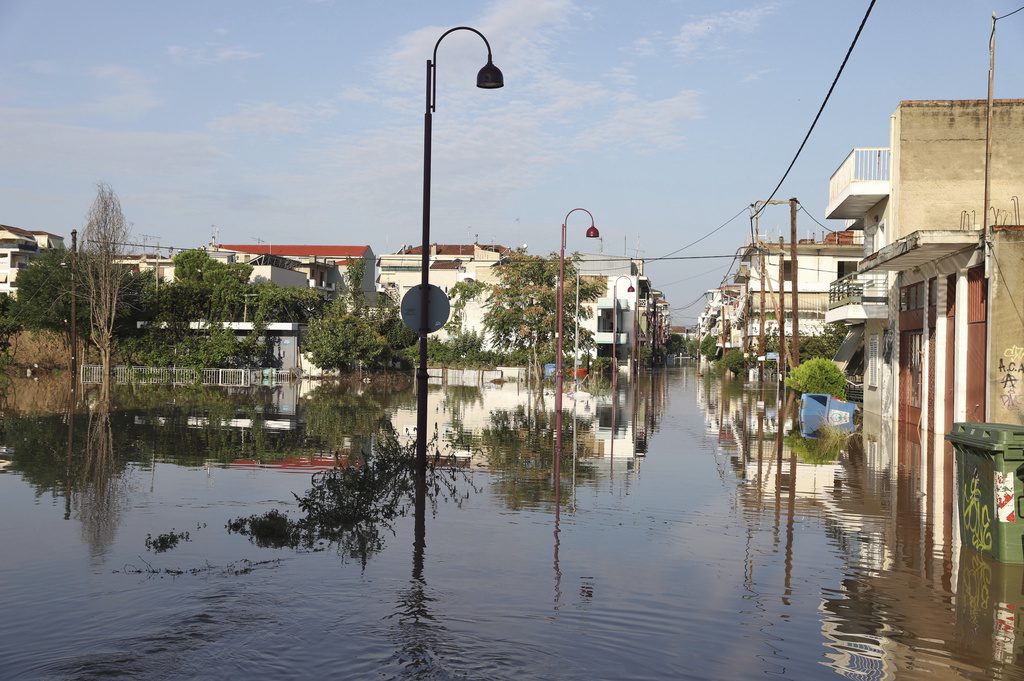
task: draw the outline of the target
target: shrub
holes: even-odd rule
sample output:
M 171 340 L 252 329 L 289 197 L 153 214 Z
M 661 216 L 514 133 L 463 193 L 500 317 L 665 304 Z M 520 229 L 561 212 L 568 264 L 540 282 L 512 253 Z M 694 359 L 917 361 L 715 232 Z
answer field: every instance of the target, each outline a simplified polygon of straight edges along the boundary
M 816 393 L 827 394 L 845 399 L 846 376 L 831 360 L 823 358 L 813 358 L 797 366 L 785 380 L 786 386 L 800 393 Z
M 719 364 L 723 375 L 726 370 L 732 373 L 733 376 L 739 375 L 743 372 L 744 366 L 744 357 L 742 352 L 737 349 L 730 349 L 723 357 Z
M 708 334 L 702 340 L 699 347 L 701 353 L 706 359 L 710 360 L 714 359 L 717 354 L 717 340 L 715 336 Z

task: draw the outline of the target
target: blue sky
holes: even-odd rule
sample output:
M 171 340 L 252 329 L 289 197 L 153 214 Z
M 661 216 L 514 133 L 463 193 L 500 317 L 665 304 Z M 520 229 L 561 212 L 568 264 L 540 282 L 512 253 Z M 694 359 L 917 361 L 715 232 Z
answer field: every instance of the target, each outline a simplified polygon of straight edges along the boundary
M 454 33 L 440 46 L 434 140 L 432 241 L 495 241 L 544 253 L 557 249 L 561 220 L 572 207 L 586 207 L 596 216 L 605 252 L 661 256 L 705 234 L 774 187 L 808 127 L 868 4 L 866 0 L 783 0 L 756 2 L 645 0 L 597 3 L 567 0 L 399 2 L 250 2 L 61 2 L 0 0 L 0 129 L 4 161 L 0 173 L 0 223 L 66 234 L 81 224 L 99 180 L 112 184 L 137 235 L 181 248 L 206 243 L 215 225 L 222 242 L 369 243 L 378 254 L 420 240 L 425 62 L 443 30 L 467 23 L 486 34 L 507 86 L 494 92 L 475 89 L 475 72 L 485 61 L 485 47 L 469 32 Z M 888 146 L 888 118 L 900 100 L 985 98 L 990 14 L 1015 10 L 1022 1 L 879 0 L 827 110 L 779 197 L 795 196 L 821 220 L 830 175 L 853 146 Z M 680 307 L 720 280 L 728 260 L 676 260 L 650 263 L 649 276 Z M 999 23 L 995 96 L 1024 97 L 1024 12 Z M 718 234 L 678 255 L 731 254 L 749 232 L 742 217 Z M 569 223 L 569 248 L 595 250 L 582 236 L 587 224 L 577 213 Z M 779 207 L 761 220 L 767 232 L 788 228 L 788 211 Z M 819 229 L 801 214 L 801 230 Z M 698 310 L 678 311 L 677 322 Z

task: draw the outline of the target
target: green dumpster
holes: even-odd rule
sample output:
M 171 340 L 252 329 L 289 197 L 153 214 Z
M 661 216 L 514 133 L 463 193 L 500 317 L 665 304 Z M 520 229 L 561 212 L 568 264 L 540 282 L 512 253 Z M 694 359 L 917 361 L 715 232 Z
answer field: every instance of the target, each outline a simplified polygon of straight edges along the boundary
M 952 431 L 944 437 L 953 445 L 956 456 L 959 525 L 962 544 L 1003 563 L 1024 564 L 1024 523 L 1019 520 L 1024 510 L 1024 426 L 987 423 L 955 423 Z

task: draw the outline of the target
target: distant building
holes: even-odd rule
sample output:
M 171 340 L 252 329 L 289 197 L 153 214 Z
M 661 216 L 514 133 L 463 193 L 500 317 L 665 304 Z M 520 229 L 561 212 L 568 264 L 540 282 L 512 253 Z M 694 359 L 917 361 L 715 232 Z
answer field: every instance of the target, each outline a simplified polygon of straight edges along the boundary
M 431 284 L 439 287 L 446 292 L 459 281 L 479 281 L 490 284 L 497 280 L 490 269 L 511 251 L 508 247 L 496 244 L 474 244 L 431 244 L 429 255 Z M 403 246 L 397 253 L 381 255 L 378 260 L 379 274 L 377 278 L 378 290 L 399 303 L 408 290 L 421 284 L 422 246 Z
M 17 289 L 16 280 L 20 270 L 28 266 L 29 262 L 43 251 L 53 249 L 64 249 L 63 237 L 47 232 L 38 230 L 29 230 L 0 224 L 0 293 L 6 293 L 15 296 Z
M 211 257 L 223 257 L 228 254 L 234 254 L 237 260 L 259 267 L 289 269 L 302 275 L 306 285 L 332 298 L 347 288 L 347 269 L 356 262 L 362 261 L 365 265 L 360 287 L 367 301 L 375 300 L 376 258 L 370 246 L 270 244 L 218 244 L 207 249 Z M 301 286 L 296 277 L 267 269 L 258 271 L 254 268 L 253 281 L 264 280 L 288 286 Z

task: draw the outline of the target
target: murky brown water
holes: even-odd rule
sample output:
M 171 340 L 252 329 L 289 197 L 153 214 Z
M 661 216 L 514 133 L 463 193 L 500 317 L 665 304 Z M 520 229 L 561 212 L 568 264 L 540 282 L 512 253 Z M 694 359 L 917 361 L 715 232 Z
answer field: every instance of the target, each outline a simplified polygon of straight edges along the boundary
M 412 515 L 399 516 L 372 550 L 261 548 L 224 528 L 228 520 L 277 508 L 297 516 L 296 497 L 308 490 L 311 470 L 360 461 L 360 453 L 381 445 L 376 427 L 389 420 L 403 438 L 416 420 L 410 386 L 342 390 L 296 386 L 231 395 L 219 391 L 142 388 L 121 392 L 108 418 L 82 409 L 68 427 L 60 391 L 21 382 L 7 389 L 0 422 L 0 444 L 14 449 L 0 479 L 0 679 L 105 678 L 743 679 L 771 675 L 792 678 L 1024 678 L 1019 612 L 1024 603 L 1024 569 L 990 563 L 953 545 L 950 453 L 939 443 L 892 445 L 881 423 L 832 462 L 803 464 L 791 439 L 779 446 L 777 400 L 682 368 L 643 377 L 633 391 L 626 381 L 616 401 L 606 394 L 578 402 L 575 438 L 568 421 L 556 512 L 550 403 L 513 385 L 433 389 L 430 413 L 461 471 L 452 493 L 436 495 L 418 535 Z M 174 549 L 157 554 L 145 541 L 171 530 L 190 533 Z

